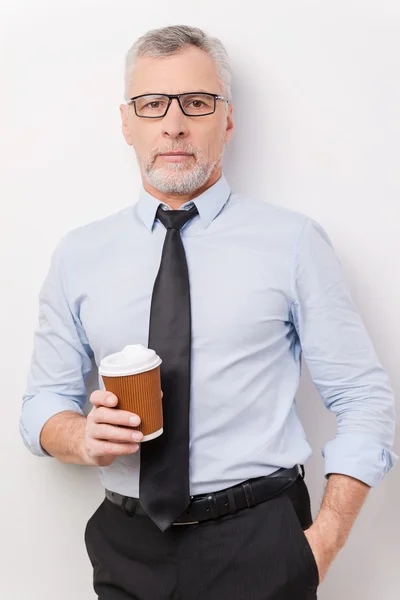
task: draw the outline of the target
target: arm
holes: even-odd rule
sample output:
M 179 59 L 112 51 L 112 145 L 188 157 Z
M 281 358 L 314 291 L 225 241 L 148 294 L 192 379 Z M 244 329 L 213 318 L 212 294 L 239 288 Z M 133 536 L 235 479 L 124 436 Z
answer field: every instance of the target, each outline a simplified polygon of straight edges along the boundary
M 48 272 L 39 294 L 39 314 L 38 325 L 34 334 L 34 347 L 23 400 L 20 421 L 20 432 L 26 446 L 33 454 L 43 457 L 51 455 L 41 446 L 40 437 L 42 428 L 49 419 L 64 412 L 68 413 L 67 417 L 58 417 L 70 419 L 79 416 L 84 419 L 83 409 L 87 398 L 85 379 L 91 370 L 93 353 L 89 345 L 85 332 L 79 319 L 79 308 L 75 306 L 70 293 L 65 263 L 68 255 L 68 237 L 64 237 L 57 245 L 52 255 Z
M 311 527 L 304 532 L 307 537 L 314 554 L 319 569 L 320 582 L 322 582 L 330 565 L 345 543 L 352 527 L 371 488 L 359 480 L 344 475 L 336 474 L 331 474 L 328 479 L 324 496 L 319 513 Z
M 114 408 L 118 401 L 117 397 L 112 393 L 101 390 L 97 390 L 91 394 L 90 400 L 93 407 L 87 418 L 70 411 L 64 411 L 51 417 L 45 424 L 42 430 L 40 438 L 41 445 L 46 452 L 62 462 L 92 466 L 109 466 L 117 456 L 136 453 L 139 448 L 138 442 L 142 440 L 143 436 L 141 432 L 132 430 L 132 427 L 140 424 L 139 416 L 126 411 Z
M 109 465 L 117 456 L 137 452 L 142 436 L 140 432 L 130 429 L 140 423 L 140 418 L 136 415 L 114 408 L 118 400 L 115 395 L 111 394 L 111 402 L 106 402 L 110 395 L 101 389 L 93 392 L 90 398 L 93 408 L 86 418 L 82 412 L 87 398 L 85 378 L 92 368 L 92 352 L 79 317 L 79 311 L 69 293 L 63 262 L 65 251 L 65 237 L 53 253 L 50 268 L 39 295 L 39 324 L 34 337 L 34 350 L 20 420 L 20 431 L 25 444 L 32 453 L 41 456 L 53 456 L 63 462 L 91 465 Z
M 50 455 L 56 458 L 62 462 L 74 464 L 87 464 L 82 451 L 82 442 L 86 425 L 86 418 L 72 411 L 64 411 L 53 416 L 44 425 L 40 437 L 40 443 L 42 448 Z
M 323 500 L 322 501 L 319 513 L 314 523 L 317 529 L 327 538 L 331 537 L 333 545 L 339 550 L 343 547 L 349 535 L 351 529 L 371 488 L 359 480 L 347 476 L 336 474 L 331 474 L 328 479 Z
M 337 429 L 336 437 L 324 446 L 325 474 L 329 478 L 320 512 L 314 524 L 306 533 L 315 552 L 322 576 L 333 558 L 343 545 L 370 488 L 376 486 L 396 462 L 397 457 L 391 450 L 394 438 L 394 396 L 386 373 L 380 363 L 368 334 L 355 306 L 343 276 L 339 261 L 325 232 L 318 224 L 308 219 L 299 238 L 293 261 L 293 302 L 291 308 L 292 317 L 311 376 L 327 408 L 336 413 Z

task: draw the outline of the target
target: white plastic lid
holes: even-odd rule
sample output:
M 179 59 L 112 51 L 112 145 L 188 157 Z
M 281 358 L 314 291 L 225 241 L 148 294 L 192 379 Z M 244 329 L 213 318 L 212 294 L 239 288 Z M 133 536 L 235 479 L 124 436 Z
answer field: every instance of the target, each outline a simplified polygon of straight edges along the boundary
M 104 357 L 101 361 L 98 374 L 106 376 L 118 376 L 136 374 L 150 370 L 161 364 L 161 360 L 154 350 L 147 348 L 141 344 L 134 345 L 126 345 L 123 350 Z

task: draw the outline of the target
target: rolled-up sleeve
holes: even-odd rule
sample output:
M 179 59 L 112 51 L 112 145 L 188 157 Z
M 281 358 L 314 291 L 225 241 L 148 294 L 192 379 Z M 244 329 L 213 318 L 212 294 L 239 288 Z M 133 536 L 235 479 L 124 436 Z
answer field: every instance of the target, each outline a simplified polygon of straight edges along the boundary
M 336 413 L 337 433 L 335 439 L 328 441 L 322 450 L 325 461 L 325 475 L 332 473 L 344 474 L 360 480 L 372 487 L 377 485 L 398 459 L 392 448 L 395 430 L 395 405 L 393 392 L 386 372 L 380 363 L 370 338 L 350 294 L 348 286 L 344 278 L 339 260 L 324 229 L 312 219 L 306 219 L 294 256 L 292 284 L 293 300 L 291 312 L 303 353 L 313 381 L 327 408 Z
M 68 296 L 68 284 L 64 264 L 68 238 L 64 236 L 53 251 L 48 272 L 39 294 L 39 314 L 38 325 L 34 333 L 34 347 L 25 391 L 23 397 L 19 428 L 26 447 L 34 454 L 40 456 L 49 456 L 40 443 L 41 430 L 48 419 L 54 415 L 63 411 L 73 411 L 82 414 L 87 397 L 85 378 L 92 368 L 92 353 L 82 326 L 74 308 L 74 304 Z

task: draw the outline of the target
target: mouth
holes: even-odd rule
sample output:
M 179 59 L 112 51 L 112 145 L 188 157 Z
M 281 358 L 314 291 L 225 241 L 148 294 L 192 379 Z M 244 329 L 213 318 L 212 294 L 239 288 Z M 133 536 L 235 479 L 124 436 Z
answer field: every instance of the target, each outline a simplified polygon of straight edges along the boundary
M 165 160 L 169 162 L 181 162 L 186 160 L 191 157 L 192 157 L 192 154 L 183 152 L 168 152 L 166 153 L 160 153 L 158 156 Z

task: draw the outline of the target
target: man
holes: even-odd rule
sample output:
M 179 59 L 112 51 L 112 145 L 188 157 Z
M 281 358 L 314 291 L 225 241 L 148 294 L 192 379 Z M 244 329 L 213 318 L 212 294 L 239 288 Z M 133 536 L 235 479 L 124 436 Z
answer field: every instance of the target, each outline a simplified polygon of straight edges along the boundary
M 394 401 L 390 385 L 351 298 L 334 251 L 322 226 L 300 214 L 232 192 L 222 172 L 222 154 L 234 131 L 229 64 L 223 44 L 194 27 L 176 26 L 150 31 L 135 43 L 126 57 L 126 103 L 121 106 L 123 135 L 136 152 L 143 184 L 138 202 L 104 219 L 67 233 L 56 248 L 40 296 L 40 317 L 21 419 L 21 432 L 26 445 L 35 455 L 55 457 L 64 462 L 98 466 L 107 495 L 86 526 L 85 541 L 94 572 L 94 588 L 101 600 L 227 599 L 232 600 L 315 600 L 317 588 L 346 539 L 370 488 L 377 485 L 398 458 L 391 450 L 394 434 Z M 165 428 L 162 436 L 140 446 L 141 434 L 134 429 L 141 417 L 116 408 L 117 396 L 106 392 L 99 377 L 100 389 L 90 394 L 91 410 L 85 417 L 86 375 L 105 356 L 137 342 L 155 349 L 163 360 L 161 374 Z M 327 484 L 319 514 L 312 525 L 309 497 L 302 466 L 311 454 L 295 405 L 302 353 L 325 405 L 337 414 L 337 436 L 324 447 Z

